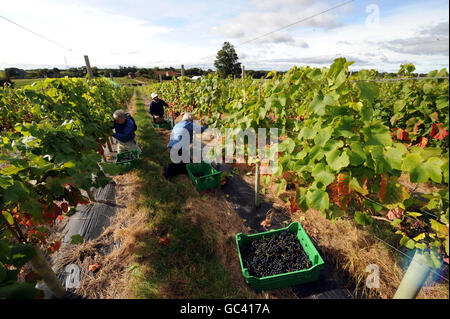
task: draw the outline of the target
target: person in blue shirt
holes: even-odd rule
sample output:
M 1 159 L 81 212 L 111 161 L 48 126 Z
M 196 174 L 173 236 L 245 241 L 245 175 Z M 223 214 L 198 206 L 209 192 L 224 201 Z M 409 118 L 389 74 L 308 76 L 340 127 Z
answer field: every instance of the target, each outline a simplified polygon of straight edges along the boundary
M 152 116 L 154 121 L 154 123 L 161 123 L 164 119 L 164 106 L 168 108 L 168 105 L 164 100 L 160 99 L 157 93 L 153 93 L 151 94 L 152 100 L 149 106 L 149 112 Z
M 114 121 L 114 132 L 112 136 L 118 141 L 117 152 L 119 153 L 128 150 L 141 150 L 135 140 L 135 132 L 137 127 L 133 118 L 130 114 L 126 113 L 122 110 L 118 110 L 113 113 Z
M 185 149 L 189 147 L 193 140 L 193 135 L 194 129 L 198 132 L 202 132 L 207 129 L 207 126 L 198 126 L 193 123 L 193 116 L 189 113 L 185 113 L 183 117 L 181 122 L 177 123 L 173 128 L 171 133 L 170 140 L 167 146 L 170 154 L 172 148 L 175 146 L 180 147 L 178 150 L 178 155 L 182 157 L 183 146 Z M 181 161 L 180 163 L 171 163 L 164 168 L 164 176 L 167 178 L 175 176 L 179 174 L 187 174 L 186 166 L 185 162 Z M 189 145 L 179 145 L 176 144 L 183 143 L 183 142 Z M 189 140 L 187 140 L 186 134 L 189 134 Z
M 190 138 L 189 142 L 192 143 L 193 139 L 193 135 L 194 127 L 197 131 L 202 133 L 206 128 L 207 130 L 207 126 L 204 126 L 200 127 L 194 124 L 193 121 L 193 117 L 191 113 L 185 113 L 183 117 L 181 122 L 177 123 L 173 128 L 171 133 L 170 140 L 167 146 L 169 149 L 171 148 L 176 144 L 182 141 L 182 137 L 185 129 L 189 132 L 189 136 Z

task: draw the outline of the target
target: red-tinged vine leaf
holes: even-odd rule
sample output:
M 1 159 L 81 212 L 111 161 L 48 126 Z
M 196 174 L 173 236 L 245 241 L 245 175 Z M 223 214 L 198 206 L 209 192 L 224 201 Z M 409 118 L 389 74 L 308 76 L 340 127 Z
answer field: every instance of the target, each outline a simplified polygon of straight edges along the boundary
M 54 242 L 50 244 L 50 246 L 47 250 L 49 254 L 56 253 L 54 252 L 58 251 L 61 245 L 61 241 L 54 241 Z
M 437 124 L 433 123 L 432 125 L 432 129 L 430 133 L 430 136 L 439 140 L 442 140 L 449 135 L 449 134 L 445 127 L 443 123 L 439 123 Z
M 98 144 L 99 149 L 99 153 L 102 157 L 104 155 L 104 151 L 103 147 L 99 142 Z
M 334 203 L 347 212 L 348 208 L 348 205 L 351 199 L 352 192 L 352 188 L 350 186 L 350 180 L 348 174 L 340 173 L 337 177 L 337 181 L 329 185 L 330 197 L 330 202 Z
M 368 178 L 367 176 L 363 176 L 361 181 L 354 177 L 352 177 L 349 183 L 349 187 L 351 187 L 352 191 L 354 191 L 364 196 L 365 196 L 369 193 L 368 188 Z
M 420 148 L 425 148 L 425 147 L 428 143 L 428 139 L 425 137 L 421 137 L 421 139 L 419 141 L 418 146 L 422 147 Z
M 298 211 L 300 211 L 300 209 L 295 201 L 295 197 L 290 197 L 289 202 L 290 200 L 290 213 L 292 214 Z
M 25 274 L 24 280 L 27 282 L 32 282 L 34 283 L 40 280 L 42 280 L 42 277 L 37 273 L 33 271 L 30 271 L 26 276 Z
M 266 218 L 266 219 L 261 222 L 260 225 L 266 228 L 270 227 L 271 225 L 271 220 Z
M 410 197 L 409 193 L 405 186 L 401 185 L 395 177 L 392 176 L 387 179 L 384 176 L 384 179 L 380 186 L 380 190 L 379 195 L 380 203 L 384 205 L 388 208 L 393 209 L 402 204 L 404 200 Z
M 380 200 L 381 204 L 383 202 L 386 195 L 387 185 L 389 177 L 387 178 L 386 179 L 386 174 L 381 174 L 380 186 L 380 190 L 378 194 L 378 196 Z
M 93 264 L 89 265 L 88 270 L 92 272 L 95 272 L 99 270 L 102 266 L 102 265 L 97 262 L 96 262 Z
M 417 135 L 420 124 L 421 126 L 424 122 L 421 120 L 417 121 L 419 122 L 414 126 L 414 129 L 413 134 L 416 135 Z
M 67 213 L 69 209 L 69 207 L 68 203 L 64 202 L 65 203 L 62 203 L 60 207 L 61 207 L 62 211 L 65 213 Z
M 397 129 L 396 134 L 396 138 L 401 141 L 406 141 L 406 142 L 410 141 L 408 133 L 406 130 L 399 128 L 401 129 Z
M 401 219 L 404 213 L 404 209 L 403 209 L 400 207 L 396 207 L 388 212 L 387 217 L 389 220 L 393 221 L 395 219 Z
M 166 236 L 162 237 L 160 237 L 158 242 L 160 246 L 161 245 L 168 246 L 170 243 L 170 239 Z

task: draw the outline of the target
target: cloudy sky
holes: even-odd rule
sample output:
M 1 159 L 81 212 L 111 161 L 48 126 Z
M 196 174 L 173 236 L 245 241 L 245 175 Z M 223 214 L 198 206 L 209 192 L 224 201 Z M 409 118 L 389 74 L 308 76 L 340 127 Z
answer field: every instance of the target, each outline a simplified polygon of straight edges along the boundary
M 417 71 L 422 72 L 449 67 L 449 5 L 447 0 L 336 0 L 167 0 L 161 1 L 141 0 L 1 0 L 0 11 L 0 30 L 2 47 L 0 51 L 0 69 L 7 67 L 33 68 L 40 67 L 57 67 L 62 68 L 84 65 L 83 54 L 89 55 L 91 65 L 99 67 L 135 66 L 142 67 L 178 67 L 182 64 L 188 67 L 213 68 L 215 56 L 225 40 L 234 45 L 240 59 L 247 69 L 286 70 L 295 65 L 325 66 L 331 64 L 334 58 L 343 56 L 355 62 L 353 69 L 373 68 L 384 71 L 397 71 L 401 63 L 411 62 L 416 65 Z M 58 43 L 57 45 L 28 32 L 3 18 L 8 19 Z

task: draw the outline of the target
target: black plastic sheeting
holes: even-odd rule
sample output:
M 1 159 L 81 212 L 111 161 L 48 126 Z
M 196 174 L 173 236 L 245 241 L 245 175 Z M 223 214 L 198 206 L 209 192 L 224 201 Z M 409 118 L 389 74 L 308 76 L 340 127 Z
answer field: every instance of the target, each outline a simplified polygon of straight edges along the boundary
M 289 216 L 285 216 L 282 212 L 276 209 L 271 201 L 267 201 L 261 193 L 260 196 L 260 205 L 257 209 L 254 204 L 255 193 L 254 186 L 249 184 L 240 176 L 232 173 L 232 167 L 228 164 L 212 164 L 216 169 L 229 173 L 226 184 L 222 188 L 223 193 L 228 194 L 227 199 L 240 217 L 245 220 L 245 224 L 249 229 L 248 234 L 252 234 L 286 227 L 288 224 Z M 361 298 L 361 295 L 352 293 L 353 289 L 350 287 L 351 291 L 345 287 L 347 283 L 340 279 L 342 275 L 339 269 L 332 264 L 325 261 L 324 266 L 317 281 L 312 282 L 292 287 L 293 291 L 298 298 L 305 299 L 354 299 Z M 274 212 L 270 227 L 265 228 L 259 224 L 266 218 L 266 214 L 270 209 Z M 324 257 L 324 254 L 317 245 L 316 248 L 321 256 Z
M 69 221 L 64 230 L 65 236 L 63 241 L 63 245 L 71 242 L 71 237 L 74 235 L 79 234 L 83 237 L 85 241 L 89 241 L 98 237 L 110 224 L 110 218 L 115 215 L 117 207 L 114 202 L 115 198 L 115 183 L 111 182 L 103 188 L 99 189 L 94 189 L 93 194 L 95 198 L 96 202 L 86 205 L 79 205 L 75 214 L 70 217 Z
M 85 241 L 90 241 L 99 237 L 110 224 L 110 219 L 116 214 L 117 206 L 115 202 L 115 198 L 116 192 L 115 187 L 115 183 L 112 181 L 103 188 L 97 189 L 93 189 L 92 193 L 96 201 L 86 205 L 78 205 L 76 213 L 68 218 L 69 220 L 63 231 L 64 237 L 62 244 L 63 246 L 68 245 L 71 241 L 71 237 L 78 234 L 82 236 Z M 56 272 L 58 279 L 66 289 L 66 279 L 69 274 L 65 273 L 64 269 L 52 269 Z M 36 287 L 44 291 L 44 298 L 48 299 L 53 298 L 53 295 L 44 282 L 39 282 Z M 110 245 L 102 248 L 101 254 L 107 254 L 120 247 L 120 242 L 114 242 Z M 66 295 L 69 298 L 79 298 L 73 295 L 72 289 L 68 289 Z

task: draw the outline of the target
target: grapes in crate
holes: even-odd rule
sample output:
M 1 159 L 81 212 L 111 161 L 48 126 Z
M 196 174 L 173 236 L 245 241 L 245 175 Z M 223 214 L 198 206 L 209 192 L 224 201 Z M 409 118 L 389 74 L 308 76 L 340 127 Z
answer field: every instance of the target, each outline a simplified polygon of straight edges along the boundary
M 287 273 L 310 268 L 312 264 L 308 256 L 303 249 L 297 236 L 291 233 L 287 230 L 283 231 L 270 237 L 263 237 L 244 244 L 241 249 L 241 254 L 244 266 L 249 271 L 249 275 L 257 277 L 263 277 Z

